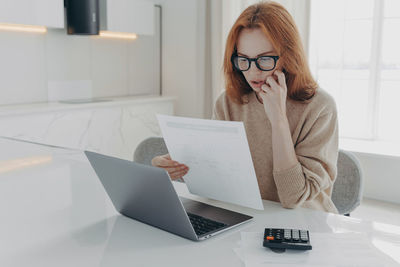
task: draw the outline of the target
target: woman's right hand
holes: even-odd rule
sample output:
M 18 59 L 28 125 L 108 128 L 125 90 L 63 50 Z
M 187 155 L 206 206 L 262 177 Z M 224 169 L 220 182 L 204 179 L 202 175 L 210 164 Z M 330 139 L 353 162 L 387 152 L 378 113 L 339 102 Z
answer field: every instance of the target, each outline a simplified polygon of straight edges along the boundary
M 175 180 L 181 178 L 188 172 L 189 168 L 184 164 L 182 164 L 176 161 L 172 160 L 169 154 L 164 154 L 166 155 L 157 156 L 153 158 L 151 162 L 153 166 L 165 169 L 169 174 L 172 180 Z

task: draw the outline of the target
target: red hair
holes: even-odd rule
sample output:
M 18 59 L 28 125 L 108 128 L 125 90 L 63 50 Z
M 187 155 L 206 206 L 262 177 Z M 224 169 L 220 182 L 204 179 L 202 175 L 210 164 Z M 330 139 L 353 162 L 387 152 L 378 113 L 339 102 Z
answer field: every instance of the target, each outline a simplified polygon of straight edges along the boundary
M 224 57 L 223 68 L 227 95 L 233 100 L 240 104 L 244 104 L 242 96 L 253 91 L 245 79 L 242 73 L 234 69 L 231 62 L 231 55 L 237 52 L 237 45 L 238 37 L 242 29 L 247 28 L 252 29 L 257 28 L 261 29 L 272 44 L 279 57 L 278 62 L 286 76 L 287 92 L 288 97 L 294 100 L 303 101 L 310 99 L 315 93 L 318 86 L 311 74 L 306 58 L 298 30 L 293 19 L 287 10 L 281 5 L 275 2 L 268 1 L 255 4 L 250 6 L 243 11 L 230 30 L 227 40 Z

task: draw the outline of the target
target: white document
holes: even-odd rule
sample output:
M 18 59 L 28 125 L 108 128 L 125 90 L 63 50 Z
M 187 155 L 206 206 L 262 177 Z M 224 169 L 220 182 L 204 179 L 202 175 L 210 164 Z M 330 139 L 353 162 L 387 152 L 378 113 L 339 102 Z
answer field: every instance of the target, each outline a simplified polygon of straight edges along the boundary
M 256 209 L 263 210 L 263 206 L 255 172 L 243 123 L 239 122 L 197 119 L 162 115 L 157 115 L 160 127 L 167 147 L 172 159 L 189 166 L 189 172 L 183 177 L 190 192 L 197 195 L 231 203 Z

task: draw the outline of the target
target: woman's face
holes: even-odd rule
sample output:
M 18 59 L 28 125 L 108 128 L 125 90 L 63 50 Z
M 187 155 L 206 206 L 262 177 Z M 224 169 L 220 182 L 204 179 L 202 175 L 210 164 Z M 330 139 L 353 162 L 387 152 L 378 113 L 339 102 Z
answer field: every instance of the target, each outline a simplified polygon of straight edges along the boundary
M 243 56 L 249 58 L 256 58 L 260 56 L 276 56 L 277 54 L 273 47 L 271 43 L 267 38 L 261 29 L 257 28 L 253 29 L 249 29 L 245 28 L 240 33 L 238 38 L 237 47 L 237 52 L 238 56 Z M 265 82 L 268 76 L 271 76 L 275 69 L 279 68 L 278 67 L 279 59 L 277 65 L 274 70 L 267 71 L 263 71 L 257 68 L 255 62 L 251 62 L 250 69 L 242 72 L 246 80 L 252 89 L 257 92 L 257 93 L 261 91 L 261 87 Z

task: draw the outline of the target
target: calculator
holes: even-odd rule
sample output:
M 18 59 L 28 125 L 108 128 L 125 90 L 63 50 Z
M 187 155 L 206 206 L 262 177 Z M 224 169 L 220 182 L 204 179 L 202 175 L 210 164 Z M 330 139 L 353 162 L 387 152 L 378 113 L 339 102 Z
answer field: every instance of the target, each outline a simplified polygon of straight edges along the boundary
M 263 243 L 263 246 L 270 248 L 274 251 L 278 252 L 282 252 L 287 249 L 304 250 L 311 250 L 312 248 L 310 241 L 309 232 L 308 230 L 290 229 L 269 228 L 265 228 Z

